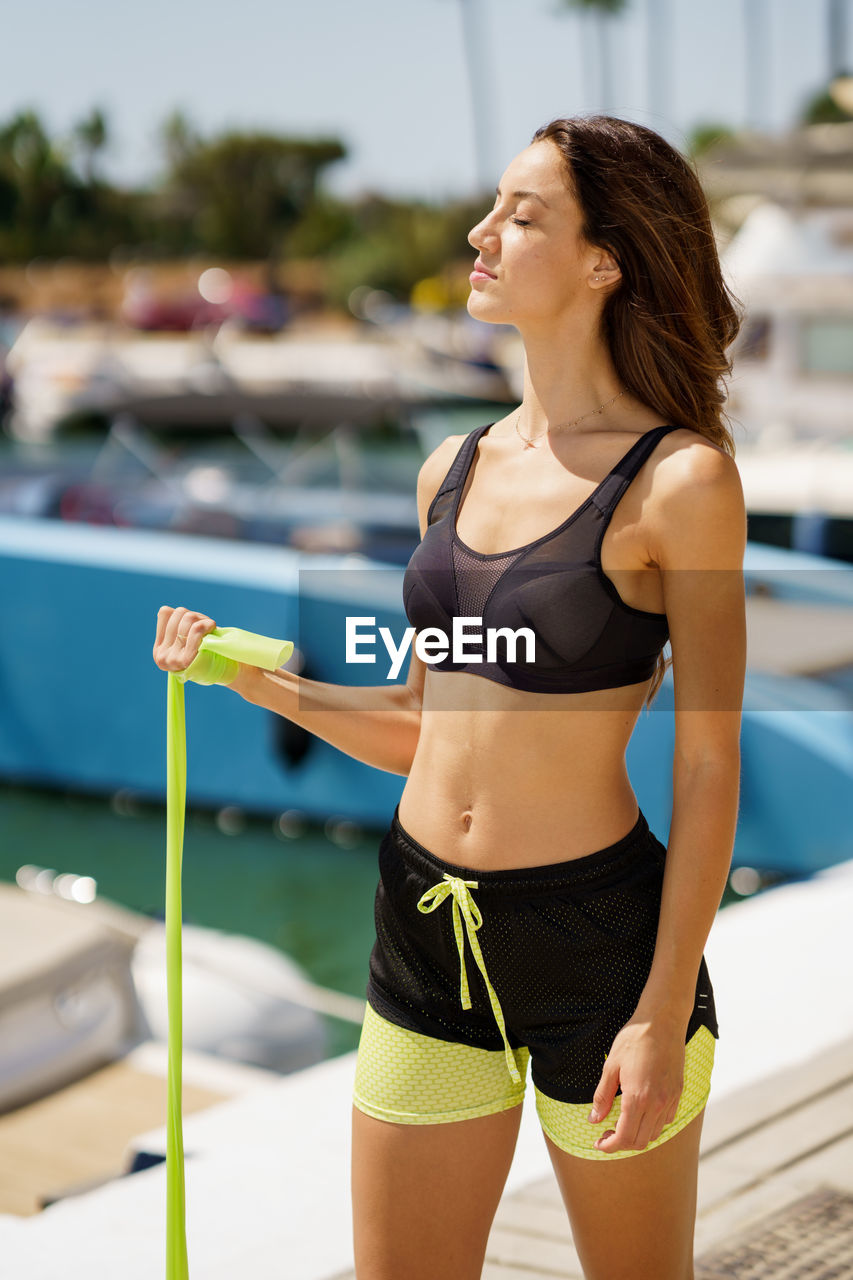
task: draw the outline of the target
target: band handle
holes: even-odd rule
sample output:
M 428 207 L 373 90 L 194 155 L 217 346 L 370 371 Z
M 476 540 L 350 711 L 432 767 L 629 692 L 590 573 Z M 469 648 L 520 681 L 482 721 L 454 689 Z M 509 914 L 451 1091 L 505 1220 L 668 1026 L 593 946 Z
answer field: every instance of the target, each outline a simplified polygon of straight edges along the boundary
M 172 673 L 181 684 L 189 681 L 202 685 L 229 685 L 236 678 L 240 663 L 272 671 L 283 665 L 292 656 L 294 644 L 234 627 L 217 627 L 203 637 L 197 656 L 188 668 Z

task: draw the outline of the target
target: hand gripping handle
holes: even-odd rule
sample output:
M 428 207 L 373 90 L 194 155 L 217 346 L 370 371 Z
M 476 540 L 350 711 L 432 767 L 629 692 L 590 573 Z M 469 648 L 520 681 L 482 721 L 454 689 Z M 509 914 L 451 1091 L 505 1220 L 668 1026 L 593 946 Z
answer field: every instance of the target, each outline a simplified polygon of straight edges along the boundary
M 173 673 L 180 683 L 188 681 L 203 685 L 221 684 L 227 686 L 235 679 L 241 663 L 268 670 L 275 670 L 291 657 L 294 647 L 293 642 L 272 638 L 234 627 L 217 627 L 203 637 L 197 656 L 188 668 Z

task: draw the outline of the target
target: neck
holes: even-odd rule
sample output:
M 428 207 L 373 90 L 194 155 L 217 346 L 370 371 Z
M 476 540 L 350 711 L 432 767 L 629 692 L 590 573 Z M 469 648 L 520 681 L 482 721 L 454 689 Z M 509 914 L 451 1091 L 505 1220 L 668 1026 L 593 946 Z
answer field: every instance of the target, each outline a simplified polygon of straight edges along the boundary
M 537 438 L 548 430 L 585 415 L 589 415 L 569 430 L 581 432 L 624 419 L 627 403 L 632 397 L 626 392 L 599 416 L 594 411 L 618 394 L 623 388 L 607 347 L 595 333 L 588 316 L 571 322 L 566 320 L 556 330 L 552 324 L 547 331 L 521 333 L 525 352 L 523 401 L 519 426 L 526 436 Z

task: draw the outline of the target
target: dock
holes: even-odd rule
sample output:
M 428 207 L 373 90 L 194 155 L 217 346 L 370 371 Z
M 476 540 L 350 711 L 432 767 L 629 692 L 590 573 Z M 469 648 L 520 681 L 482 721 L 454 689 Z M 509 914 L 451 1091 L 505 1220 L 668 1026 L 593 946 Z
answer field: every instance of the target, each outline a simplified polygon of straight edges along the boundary
M 107 1062 L 55 1092 L 0 1115 L 0 1216 L 32 1217 L 62 1197 L 94 1189 L 126 1173 L 126 1154 L 136 1135 L 161 1121 L 167 1098 L 168 1049 L 164 1043 L 147 1040 L 113 1062 Z M 281 1078 L 276 1074 L 244 1064 L 229 1063 L 183 1049 L 183 1115 L 187 1116 Z
M 700 1149 L 695 1256 L 695 1280 L 770 1280 L 807 1275 L 811 1278 L 853 1276 L 853 1039 L 851 1035 L 832 1049 L 707 1105 Z M 490 1237 L 483 1280 L 583 1280 L 583 1273 L 573 1245 L 566 1214 L 554 1176 L 547 1176 L 502 1199 Z M 347 1271 L 339 1280 L 355 1280 L 355 1271 Z
M 805 880 L 778 886 L 720 911 L 705 950 L 721 1024 L 714 1075 L 702 1135 L 695 1253 L 697 1280 L 784 1280 L 807 1275 L 813 1280 L 853 1277 L 853 1003 L 850 999 L 849 921 L 853 916 L 853 862 L 845 862 Z M 192 1280 L 229 1280 L 243 1272 L 259 1280 L 352 1280 L 349 1127 L 355 1054 L 346 1054 L 217 1102 L 215 1081 L 194 1080 L 196 1111 L 185 1110 L 184 1127 L 188 1255 Z M 39 1213 L 0 1212 L 0 1243 L 4 1280 L 56 1280 L 71 1256 L 85 1280 L 150 1280 L 165 1272 L 165 1088 L 157 1127 L 127 1140 L 120 1166 L 140 1170 L 89 1189 L 71 1189 Z M 582 1275 L 529 1090 L 513 1165 L 489 1240 L 483 1280 L 581 1280 Z

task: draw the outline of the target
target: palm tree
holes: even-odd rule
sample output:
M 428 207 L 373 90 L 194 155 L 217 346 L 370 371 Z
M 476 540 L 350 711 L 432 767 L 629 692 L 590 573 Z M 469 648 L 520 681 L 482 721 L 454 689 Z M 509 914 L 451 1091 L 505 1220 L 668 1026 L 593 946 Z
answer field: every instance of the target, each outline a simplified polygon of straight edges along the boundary
M 827 19 L 828 57 L 828 81 L 833 81 L 837 77 L 849 73 L 849 61 L 847 53 L 850 24 L 849 17 L 849 8 L 847 0 L 829 0 Z
M 580 11 L 592 21 L 598 47 L 598 58 L 600 89 L 598 106 L 600 110 L 606 112 L 612 109 L 612 73 L 609 40 L 611 25 L 609 20 L 624 13 L 627 7 L 627 0 L 560 0 L 557 13 L 568 11 Z
M 485 193 L 491 188 L 494 172 L 494 158 L 491 153 L 491 140 L 494 135 L 494 112 L 490 94 L 486 52 L 484 46 L 487 39 L 487 24 L 483 19 L 481 11 L 483 0 L 458 0 L 471 105 L 475 151 L 475 168 L 479 189 Z M 608 45 L 608 18 L 623 13 L 629 0 L 559 0 L 558 14 L 570 10 L 578 10 L 593 20 L 593 32 L 597 36 L 599 74 L 601 85 L 600 100 L 605 110 L 611 99 L 611 72 Z M 587 99 L 592 97 L 587 79 L 585 86 Z M 590 58 L 583 60 L 585 77 Z
M 769 23 L 764 0 L 743 0 L 743 24 L 747 127 L 758 131 L 766 121 L 765 109 L 768 98 L 768 63 L 766 55 Z
M 669 119 L 671 103 L 671 85 L 670 81 L 672 18 L 670 0 L 647 0 L 646 45 L 647 107 L 659 131 L 664 121 Z
M 72 139 L 82 158 L 83 175 L 87 185 L 92 187 L 95 176 L 96 160 L 99 152 L 107 146 L 109 133 L 106 115 L 98 108 L 93 108 L 89 115 L 77 123 L 72 130 Z
M 482 0 L 459 0 L 460 14 L 462 24 L 464 49 L 468 72 L 468 81 L 471 103 L 475 153 L 475 165 L 479 189 L 484 192 L 488 190 L 493 180 L 494 172 L 493 158 L 491 154 L 491 139 L 494 135 L 494 114 L 488 86 L 487 61 L 484 46 L 487 25 L 478 14 Z
M 836 123 L 853 120 L 853 74 L 847 50 L 850 24 L 848 0 L 829 0 L 826 12 L 827 62 L 826 68 L 827 84 L 806 103 L 800 114 L 799 124 Z

